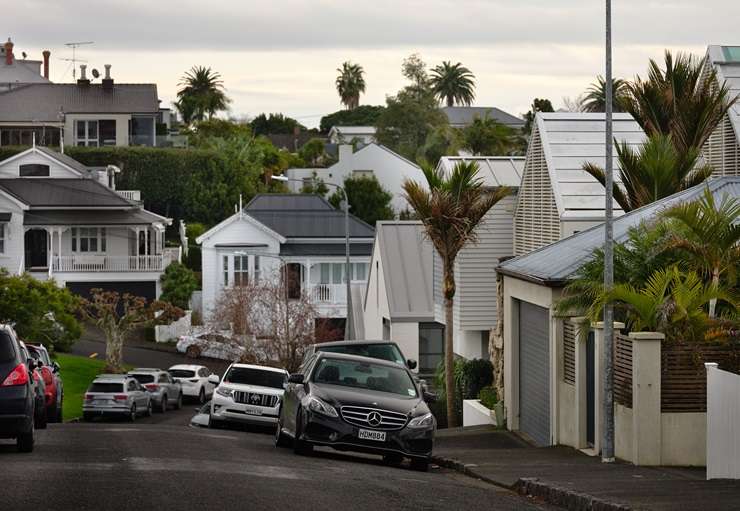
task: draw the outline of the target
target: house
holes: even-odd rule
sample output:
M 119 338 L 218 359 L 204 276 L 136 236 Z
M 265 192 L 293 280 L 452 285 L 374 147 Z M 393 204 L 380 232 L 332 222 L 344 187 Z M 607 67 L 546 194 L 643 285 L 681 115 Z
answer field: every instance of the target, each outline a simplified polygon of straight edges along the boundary
M 339 145 L 342 144 L 351 144 L 358 141 L 361 145 L 366 145 L 375 142 L 376 128 L 373 126 L 333 126 L 330 130 L 328 136 L 330 143 Z
M 740 103 L 736 103 L 728 112 L 721 123 L 714 131 L 703 147 L 703 154 L 708 163 L 714 167 L 713 176 L 740 175 Z M 712 45 L 707 48 L 705 74 L 714 68 L 718 82 L 727 84 L 731 98 L 740 95 L 740 46 L 724 46 Z
M 39 83 L 49 83 L 49 64 L 50 52 L 46 50 L 42 52 L 43 60 L 32 60 L 25 57 L 18 59 L 13 51 L 14 45 L 10 38 L 9 38 L 0 48 L 0 89 L 4 89 L 16 84 Z
M 127 146 L 132 145 L 157 146 L 156 127 L 161 115 L 156 84 L 134 84 L 116 83 L 110 74 L 110 65 L 105 65 L 105 74 L 100 83 L 91 83 L 85 65 L 80 65 L 80 77 L 76 83 L 52 83 L 47 81 L 28 83 L 19 83 L 0 88 L 0 145 L 31 145 L 35 135 L 35 143 L 50 146 L 72 145 L 79 146 Z
M 446 116 L 451 127 L 458 128 L 463 128 L 472 124 L 475 118 L 483 119 L 487 117 L 496 121 L 499 123 L 514 129 L 522 129 L 525 124 L 524 120 L 495 107 L 445 106 L 440 109 Z
M 505 397 L 508 429 L 523 433 L 540 445 L 562 444 L 578 448 L 592 447 L 594 454 L 599 450 L 602 403 L 599 399 L 602 394 L 599 366 L 602 354 L 598 328 L 587 342 L 578 342 L 578 320 L 556 316 L 555 306 L 570 278 L 604 242 L 604 224 L 599 224 L 576 234 L 500 264 L 496 270 L 503 276 Z M 675 204 L 699 199 L 707 187 L 719 202 L 726 195 L 740 197 L 740 177 L 713 178 L 705 183 L 625 214 L 614 220 L 614 238 L 617 243 L 626 241 L 629 228 L 656 217 L 661 211 Z M 685 438 L 698 436 L 696 417 L 691 414 L 674 414 L 663 418 L 664 442 L 681 442 L 680 453 L 692 448 L 696 453 L 683 459 L 692 462 L 701 458 L 702 441 L 688 443 Z M 617 441 L 618 457 L 625 444 Z M 618 437 L 624 433 L 617 428 Z M 684 436 L 680 432 L 689 430 Z
M 406 179 L 416 180 L 422 183 L 427 183 L 420 167 L 414 163 L 383 146 L 375 143 L 370 143 L 355 152 L 350 144 L 340 145 L 338 149 L 338 162 L 326 169 L 289 169 L 285 172 L 289 178 L 310 181 L 315 173 L 317 178 L 329 183 L 342 186 L 346 178 L 352 176 L 375 176 L 382 186 L 393 195 L 391 204 L 396 213 L 409 209 L 409 205 L 403 197 L 402 183 Z M 329 193 L 334 193 L 333 186 Z
M 600 223 L 604 221 L 605 195 L 604 186 L 582 169 L 584 164 L 588 162 L 604 167 L 605 163 L 605 125 L 603 113 L 570 113 L 566 112 L 540 113 L 536 115 L 528 150 L 515 216 L 514 255 L 521 255 L 532 251 Z M 643 131 L 630 115 L 625 113 L 615 113 L 613 119 L 614 139 L 619 143 L 624 142 L 635 149 L 646 139 Z M 615 182 L 619 182 L 619 168 L 615 149 L 614 154 L 614 170 Z M 618 216 L 623 213 L 615 202 L 613 215 Z
M 65 286 L 80 295 L 87 295 L 93 287 L 127 292 L 150 299 L 158 297 L 160 293 L 159 279 L 167 265 L 179 258 L 179 250 L 164 249 L 164 230 L 171 220 L 145 210 L 137 200 L 139 191 L 115 191 L 115 167 L 94 168 L 85 166 L 70 157 L 40 146 L 34 146 L 0 163 L 0 267 L 13 274 L 27 273 L 41 280 L 53 279 L 61 286 Z
M 296 299 L 306 292 L 318 307 L 321 317 L 337 319 L 337 326 L 346 319 L 347 307 L 345 272 L 345 214 L 335 209 L 322 197 L 305 194 L 262 194 L 254 197 L 244 208 L 198 237 L 195 241 L 202 246 L 203 296 L 202 310 L 207 314 L 211 313 L 219 296 L 224 289 L 252 279 L 264 278 L 269 275 L 278 275 L 282 264 L 286 264 L 289 275 L 289 293 Z M 351 281 L 366 281 L 375 230 L 356 217 L 350 216 Z

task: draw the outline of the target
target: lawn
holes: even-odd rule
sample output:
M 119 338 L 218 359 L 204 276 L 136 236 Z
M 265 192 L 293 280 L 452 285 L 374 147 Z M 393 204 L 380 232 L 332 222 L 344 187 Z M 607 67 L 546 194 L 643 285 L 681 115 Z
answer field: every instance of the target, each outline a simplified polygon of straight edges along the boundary
M 61 368 L 61 376 L 63 380 L 64 388 L 63 421 L 67 421 L 74 418 L 81 417 L 82 413 L 82 404 L 85 393 L 89 385 L 96 375 L 102 372 L 105 366 L 105 361 L 97 359 L 66 354 L 62 353 L 58 353 L 55 358 Z

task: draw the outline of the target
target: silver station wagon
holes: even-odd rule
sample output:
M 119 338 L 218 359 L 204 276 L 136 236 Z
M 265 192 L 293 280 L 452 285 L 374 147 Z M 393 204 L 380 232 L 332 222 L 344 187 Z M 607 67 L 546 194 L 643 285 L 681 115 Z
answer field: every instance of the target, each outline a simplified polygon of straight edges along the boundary
M 83 420 L 88 421 L 97 416 L 110 415 L 116 415 L 124 417 L 133 422 L 138 415 L 150 416 L 152 412 L 152 402 L 151 393 L 133 377 L 129 375 L 107 374 L 97 375 L 85 394 L 83 405 Z

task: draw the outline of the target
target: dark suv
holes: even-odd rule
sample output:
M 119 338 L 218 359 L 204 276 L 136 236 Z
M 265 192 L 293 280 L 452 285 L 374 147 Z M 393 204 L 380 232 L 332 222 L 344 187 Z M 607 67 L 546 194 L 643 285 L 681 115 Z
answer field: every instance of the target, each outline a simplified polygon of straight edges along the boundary
M 15 333 L 11 327 L 6 325 L 0 325 L 0 438 L 16 438 L 18 450 L 22 452 L 32 452 L 34 444 L 34 410 L 35 392 L 32 374 L 36 366 L 35 361 L 25 358 Z

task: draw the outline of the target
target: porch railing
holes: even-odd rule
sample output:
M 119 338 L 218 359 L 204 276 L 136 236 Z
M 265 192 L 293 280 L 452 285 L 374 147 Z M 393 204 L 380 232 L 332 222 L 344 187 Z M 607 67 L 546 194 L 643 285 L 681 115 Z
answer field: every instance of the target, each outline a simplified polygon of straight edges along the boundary
M 53 257 L 52 264 L 53 272 L 119 272 L 162 271 L 172 262 L 178 259 L 172 252 L 166 252 L 161 255 L 117 256 L 99 255 L 69 255 Z
M 117 194 L 125 199 L 136 202 L 141 202 L 141 194 L 140 190 L 116 190 Z
M 345 284 L 312 284 L 310 287 L 310 295 L 312 300 L 317 303 L 342 304 L 346 304 L 347 300 Z

